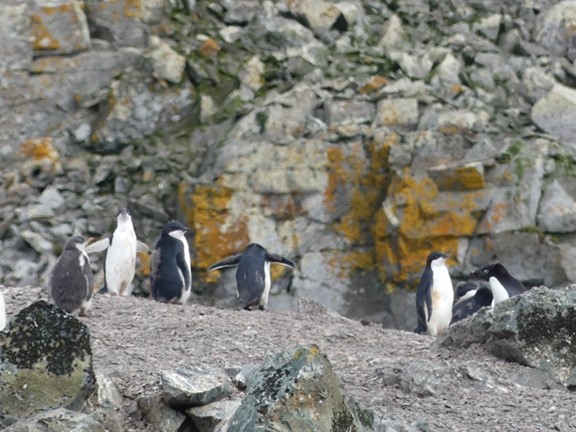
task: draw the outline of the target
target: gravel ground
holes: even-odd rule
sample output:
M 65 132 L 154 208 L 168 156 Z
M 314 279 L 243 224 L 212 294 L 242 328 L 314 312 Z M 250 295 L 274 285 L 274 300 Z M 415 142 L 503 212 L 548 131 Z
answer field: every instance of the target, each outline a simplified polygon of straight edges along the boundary
M 436 347 L 430 337 L 401 331 L 383 329 L 377 324 L 367 325 L 331 314 L 308 314 L 229 310 L 195 305 L 182 306 L 163 304 L 140 298 L 114 298 L 97 295 L 94 301 L 92 317 L 81 318 L 91 329 L 95 371 L 110 375 L 119 387 L 125 399 L 125 413 L 132 411 L 137 396 L 155 394 L 159 391 L 160 371 L 181 365 L 235 367 L 251 363 L 258 364 L 269 355 L 301 345 L 317 344 L 326 355 L 343 381 L 347 391 L 365 407 L 373 410 L 383 419 L 424 431 L 576 431 L 576 395 L 563 389 L 547 388 L 546 384 L 535 378 L 531 369 L 495 358 L 478 347 L 460 351 Z M 7 288 L 5 292 L 9 317 L 37 298 L 46 299 L 45 292 L 37 288 Z M 145 423 L 126 415 L 124 427 L 125 431 L 153 431 Z M 528 381 L 533 387 L 519 385 L 520 380 Z

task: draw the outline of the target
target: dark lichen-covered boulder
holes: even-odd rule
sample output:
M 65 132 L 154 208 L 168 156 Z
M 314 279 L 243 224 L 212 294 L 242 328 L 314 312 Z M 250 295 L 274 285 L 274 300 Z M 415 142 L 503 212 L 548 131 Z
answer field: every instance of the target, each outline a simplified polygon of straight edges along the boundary
M 62 407 L 74 410 L 79 409 L 95 388 L 95 378 L 93 369 L 89 330 L 82 322 L 58 308 L 43 301 L 38 301 L 21 311 L 10 321 L 6 330 L 0 333 L 0 426 L 6 425 L 40 411 Z
M 487 350 L 498 357 L 542 370 L 559 383 L 569 387 L 576 387 L 576 284 L 556 291 L 545 287 L 534 288 L 519 296 L 516 296 L 498 304 L 493 308 L 484 308 L 470 318 L 451 326 L 439 336 L 436 343 L 442 346 L 462 348 L 475 344 L 483 344 Z
M 266 361 L 248 377 L 246 394 L 240 406 L 226 423 L 226 427 L 217 430 L 236 431 L 258 431 L 281 430 L 304 431 L 330 431 L 334 432 L 355 431 L 359 432 L 377 430 L 379 422 L 372 412 L 361 409 L 356 402 L 344 394 L 343 385 L 327 358 L 321 354 L 317 346 L 313 345 L 309 348 L 300 348 L 292 352 L 287 352 L 276 355 Z

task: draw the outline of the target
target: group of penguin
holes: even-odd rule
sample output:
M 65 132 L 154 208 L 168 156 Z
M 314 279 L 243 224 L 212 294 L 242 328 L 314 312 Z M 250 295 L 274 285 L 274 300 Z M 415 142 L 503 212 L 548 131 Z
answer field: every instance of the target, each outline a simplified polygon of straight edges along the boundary
M 118 212 L 116 228 L 111 236 L 95 242 L 91 239 L 78 234 L 68 240 L 51 273 L 48 290 L 49 297 L 54 304 L 68 312 L 86 316 L 90 315 L 94 281 L 90 263 L 89 254 L 107 251 L 103 266 L 105 285 L 99 292 L 114 296 L 127 296 L 132 294 L 132 281 L 135 275 L 136 257 L 138 252 L 150 252 L 148 246 L 137 240 L 130 213 L 124 208 Z M 151 254 L 150 275 L 150 291 L 155 300 L 163 302 L 185 304 L 192 294 L 192 277 L 190 251 L 185 235 L 189 228 L 179 222 L 172 220 L 165 224 Z M 270 263 L 277 263 L 293 269 L 295 265 L 293 261 L 276 254 L 270 253 L 259 244 L 253 243 L 248 245 L 242 253 L 225 258 L 209 267 L 208 271 L 237 266 L 236 279 L 239 305 L 246 310 L 256 306 L 262 310 L 266 307 L 271 284 Z
M 415 332 L 436 336 L 449 326 L 474 314 L 483 307 L 491 306 L 512 297 L 524 293 L 526 289 L 522 282 L 513 277 L 501 263 L 491 264 L 471 272 L 469 281 L 460 282 L 454 292 L 452 281 L 446 263 L 449 255 L 438 252 L 431 252 L 428 257 L 425 268 L 422 274 L 418 288 L 416 299 L 416 306 L 418 322 Z

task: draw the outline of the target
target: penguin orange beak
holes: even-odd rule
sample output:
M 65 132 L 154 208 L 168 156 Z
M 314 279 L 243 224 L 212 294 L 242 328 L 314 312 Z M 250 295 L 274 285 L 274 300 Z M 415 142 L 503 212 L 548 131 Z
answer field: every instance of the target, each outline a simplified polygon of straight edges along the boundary
M 93 237 L 89 237 L 86 241 L 86 245 L 88 245 L 94 242 L 95 238 Z

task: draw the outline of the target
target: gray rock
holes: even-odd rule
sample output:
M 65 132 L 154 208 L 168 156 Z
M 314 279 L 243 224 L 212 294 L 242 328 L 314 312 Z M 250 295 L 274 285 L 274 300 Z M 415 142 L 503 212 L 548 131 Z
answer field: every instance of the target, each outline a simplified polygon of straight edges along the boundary
M 538 67 L 529 67 L 522 73 L 521 88 L 522 94 L 529 100 L 534 103 L 544 97 L 553 87 L 556 83 L 555 78 Z
M 343 391 L 343 385 L 332 369 L 330 362 L 320 352 L 318 347 L 313 345 L 309 348 L 300 348 L 293 352 L 282 353 L 269 358 L 249 378 L 246 394 L 241 404 L 227 424 L 227 431 L 251 430 L 260 431 L 282 428 L 293 430 L 331 430 L 335 432 L 342 432 L 351 430 L 364 431 L 378 430 L 380 423 L 373 413 L 360 408 L 355 401 L 347 397 Z M 296 410 L 298 416 L 293 415 Z
M 489 39 L 493 41 L 497 40 L 499 35 L 502 22 L 502 15 L 498 14 L 494 14 L 481 19 L 473 25 L 473 29 L 483 35 Z
M 562 144 L 572 151 L 576 150 L 576 145 L 573 139 L 576 133 L 576 125 L 573 120 L 576 115 L 576 90 L 559 84 L 556 84 L 545 96 L 533 105 L 531 113 L 531 117 L 535 124 L 548 133 L 558 138 Z
M 30 42 L 30 17 L 28 13 L 29 0 L 21 0 L 19 1 L 13 1 L 8 4 L 3 4 L 0 10 L 0 36 L 4 42 L 0 47 L 0 64 L 3 69 L 8 69 L 14 71 L 20 70 L 21 71 L 26 70 L 32 59 L 33 46 Z
M 181 367 L 171 371 L 163 371 L 161 375 L 163 392 L 164 392 L 163 398 L 170 407 L 179 409 L 205 405 L 221 399 L 229 395 L 232 390 L 232 384 L 228 376 L 225 371 L 220 369 L 204 370 Z
M 500 303 L 493 308 L 484 308 L 471 318 L 449 327 L 437 340 L 438 345 L 459 349 L 474 344 L 481 344 L 486 350 L 503 359 L 539 369 L 564 386 L 576 371 L 575 348 L 572 343 L 571 329 L 576 325 L 576 285 L 564 289 L 552 290 L 545 287 L 535 288 L 521 295 Z
M 36 432 L 53 431 L 100 432 L 121 432 L 121 425 L 117 419 L 110 416 L 112 420 L 100 418 L 98 413 L 87 414 L 62 408 L 43 412 L 24 420 L 18 422 L 2 430 L 9 432 Z
M 96 374 L 97 386 L 97 402 L 99 406 L 109 408 L 116 409 L 118 410 L 122 408 L 123 398 L 117 386 L 114 382 L 110 377 L 102 373 Z
M 555 54 L 566 55 L 571 61 L 576 59 L 576 49 L 573 42 L 571 25 L 576 19 L 576 1 L 572 0 L 565 0 L 555 5 L 549 9 L 543 18 L 537 21 L 537 27 L 535 37 L 536 41 Z
M 113 45 L 125 47 L 129 46 L 136 47 L 145 47 L 148 42 L 148 30 L 142 21 L 144 9 L 140 3 L 134 4 L 127 0 L 122 0 L 115 2 L 108 2 L 103 4 L 98 0 L 89 0 L 85 2 L 86 12 L 89 18 L 90 25 L 94 28 L 95 38 L 106 40 Z
M 0 417 L 14 420 L 24 418 L 38 412 L 60 407 L 79 410 L 95 388 L 95 377 L 92 368 L 92 358 L 88 328 L 75 318 L 61 310 L 43 301 L 38 301 L 21 311 L 11 319 L 8 330 L 3 334 L 0 344 L 0 370 L 11 372 L 0 374 Z
M 318 35 L 322 35 L 333 27 L 342 14 L 338 7 L 332 3 L 321 0 L 296 0 L 288 3 L 289 10 L 294 16 L 303 22 Z
M 240 400 L 221 400 L 203 406 L 190 408 L 185 411 L 187 415 L 191 418 L 198 432 L 212 432 L 219 423 L 231 417 L 240 405 Z
M 151 36 L 150 41 L 150 50 L 147 56 L 150 60 L 152 62 L 153 74 L 158 80 L 164 80 L 173 83 L 178 83 L 182 81 L 183 76 L 186 63 L 185 57 L 179 54 L 169 45 L 167 41 L 161 39 L 155 36 Z
M 571 178 L 565 178 L 563 179 L 555 178 L 545 187 L 537 216 L 538 226 L 546 232 L 561 233 L 574 232 L 576 229 L 576 201 L 574 197 L 576 196 L 576 182 Z
M 329 125 L 344 123 L 352 123 L 356 124 L 363 123 L 369 123 L 373 121 L 375 115 L 376 109 L 374 104 L 370 102 L 347 100 L 334 100 L 328 101 L 325 105 L 326 115 L 326 120 Z
M 395 126 L 415 126 L 418 122 L 419 117 L 418 102 L 415 98 L 399 98 L 397 99 L 384 99 L 379 102 L 377 106 L 377 112 L 376 116 L 378 124 L 390 127 Z
M 57 0 L 35 8 L 31 14 L 31 25 L 32 45 L 36 55 L 69 55 L 84 51 L 90 48 L 90 37 L 88 25 L 81 3 L 77 0 Z
M 178 432 L 186 421 L 186 416 L 178 411 L 165 405 L 161 399 L 151 396 L 149 397 L 140 397 L 137 401 L 139 410 L 143 413 L 149 423 L 155 430 L 169 432 Z

